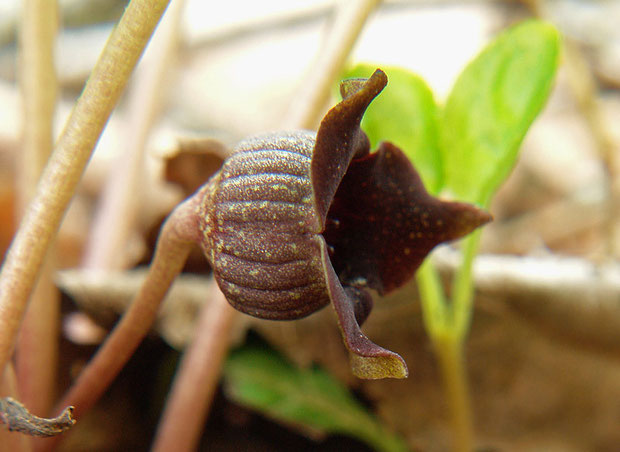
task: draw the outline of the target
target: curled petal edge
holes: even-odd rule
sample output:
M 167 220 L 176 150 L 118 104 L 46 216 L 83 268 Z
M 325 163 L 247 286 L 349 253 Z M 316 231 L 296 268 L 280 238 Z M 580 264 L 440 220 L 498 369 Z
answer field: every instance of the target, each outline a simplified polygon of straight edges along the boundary
M 352 371 L 357 377 L 365 379 L 404 378 L 408 377 L 408 370 L 405 362 L 401 356 L 374 343 L 363 334 L 355 317 L 354 302 L 347 295 L 334 270 L 329 258 L 326 242 L 323 238 L 319 238 L 326 284 L 330 298 L 338 319 L 338 323 L 346 346 L 350 353 L 350 359 Z
M 360 123 L 367 107 L 387 84 L 387 76 L 378 68 L 373 75 L 368 79 L 351 80 L 343 82 L 342 86 L 344 99 L 332 108 L 323 119 L 317 132 L 316 141 L 312 156 L 310 176 L 312 184 L 315 209 L 323 227 L 329 209 L 337 189 L 351 162 L 355 155 L 364 155 L 368 153 L 370 145 L 368 139 L 360 128 Z

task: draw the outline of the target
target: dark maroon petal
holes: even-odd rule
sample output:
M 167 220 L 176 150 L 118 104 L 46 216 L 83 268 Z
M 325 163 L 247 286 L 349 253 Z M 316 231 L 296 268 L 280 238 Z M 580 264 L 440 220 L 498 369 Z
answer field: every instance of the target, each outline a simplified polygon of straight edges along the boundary
M 369 144 L 367 137 L 361 130 L 359 126 L 363 115 L 370 102 L 380 93 L 387 83 L 387 77 L 382 71 L 378 70 L 367 81 L 355 79 L 343 82 L 342 89 L 343 95 L 347 97 L 330 110 L 321 122 L 317 135 L 311 163 L 311 178 L 313 189 L 315 207 L 319 218 L 324 221 L 337 188 L 348 167 L 351 160 L 355 155 L 363 155 L 368 152 Z
M 356 319 L 355 306 L 356 302 L 348 295 L 355 295 L 357 291 L 345 291 L 334 271 L 329 258 L 326 244 L 322 241 L 322 251 L 323 267 L 327 284 L 327 289 L 336 313 L 345 345 L 350 352 L 351 365 L 353 373 L 360 378 L 370 379 L 391 378 L 406 378 L 408 374 L 407 366 L 402 358 L 397 354 L 373 343 L 362 333 Z
M 383 294 L 398 288 L 410 279 L 425 257 L 436 244 L 462 237 L 492 219 L 488 213 L 468 204 L 442 201 L 428 194 L 419 176 L 406 156 L 395 146 L 390 143 L 383 143 L 377 152 L 352 161 L 339 187 L 329 211 L 324 236 L 330 248 L 332 265 L 343 284 L 368 285 Z

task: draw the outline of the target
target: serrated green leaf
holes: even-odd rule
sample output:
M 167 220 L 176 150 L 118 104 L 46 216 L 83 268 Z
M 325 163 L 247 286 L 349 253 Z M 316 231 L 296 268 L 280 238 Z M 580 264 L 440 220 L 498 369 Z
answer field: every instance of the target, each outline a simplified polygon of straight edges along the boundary
M 528 21 L 512 28 L 503 33 L 469 64 L 458 79 L 447 101 L 441 120 L 441 149 L 443 156 L 445 187 L 459 199 L 487 205 L 492 195 L 511 170 L 515 162 L 520 144 L 531 124 L 547 100 L 558 63 L 559 35 L 556 29 L 551 25 L 537 21 Z
M 226 393 L 238 403 L 255 409 L 275 419 L 325 433 L 336 433 L 350 435 L 368 444 L 379 451 L 408 451 L 407 447 L 401 439 L 388 431 L 356 400 L 344 386 L 328 374 L 320 369 L 299 369 L 294 367 L 273 351 L 257 347 L 246 347 L 231 354 L 224 367 L 224 377 Z
M 427 190 L 435 194 L 440 189 L 442 182 L 442 171 L 437 120 L 438 111 L 432 92 L 423 79 L 405 69 L 394 67 L 380 67 L 388 75 L 388 85 L 380 95 L 374 100 L 366 111 L 361 124 L 371 142 L 371 147 L 376 148 L 380 141 L 389 141 L 400 147 L 413 163 L 420 174 Z M 359 64 L 346 71 L 343 78 L 369 77 L 378 66 L 369 64 Z

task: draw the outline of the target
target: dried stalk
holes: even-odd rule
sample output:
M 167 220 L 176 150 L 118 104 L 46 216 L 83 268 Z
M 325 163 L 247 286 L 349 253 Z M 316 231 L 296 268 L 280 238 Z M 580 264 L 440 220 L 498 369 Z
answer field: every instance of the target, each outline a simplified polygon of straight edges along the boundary
M 26 213 L 6 257 L 0 277 L 0 369 L 4 368 L 13 350 L 16 337 L 33 286 L 51 242 L 57 231 L 66 209 L 99 137 L 128 80 L 130 75 L 167 5 L 167 0 L 132 0 L 111 36 L 72 113 L 46 168 L 43 172 L 36 194 Z
M 381 0 L 360 0 L 350 1 L 341 1 L 332 28 L 324 47 L 320 49 L 317 58 L 303 83 L 303 88 L 294 99 L 284 128 L 315 129 L 323 116 L 333 83 L 341 74 L 348 57 L 369 16 L 380 5 Z
M 54 64 L 54 46 L 58 20 L 58 6 L 56 1 L 40 0 L 24 0 L 22 8 L 22 17 L 20 35 L 20 84 L 23 103 L 23 125 L 22 147 L 18 162 L 18 182 L 19 212 L 23 212 L 34 195 L 37 183 L 53 147 L 53 123 L 57 92 L 57 83 Z M 54 268 L 54 253 L 52 249 L 48 254 L 37 282 L 19 334 L 16 365 L 18 375 L 20 400 L 35 413 L 45 414 L 51 409 L 54 396 L 58 353 L 59 295 L 52 279 Z

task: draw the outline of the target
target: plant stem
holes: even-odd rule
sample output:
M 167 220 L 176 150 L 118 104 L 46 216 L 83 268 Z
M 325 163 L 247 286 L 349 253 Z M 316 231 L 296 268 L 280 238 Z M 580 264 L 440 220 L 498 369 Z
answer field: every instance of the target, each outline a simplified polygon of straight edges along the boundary
M 430 259 L 426 259 L 417 271 L 416 276 L 423 314 L 423 322 L 428 333 L 432 338 L 446 329 L 448 322 L 447 318 L 450 312 L 439 275 L 435 267 L 432 263 Z
M 203 307 L 195 332 L 195 338 L 185 352 L 168 399 L 152 449 L 154 451 L 191 451 L 196 449 L 220 374 L 220 370 L 228 348 L 231 327 L 238 313 L 228 303 L 214 281 L 208 301 Z
M 473 294 L 474 290 L 472 272 L 474 259 L 478 251 L 482 231 L 479 228 L 464 239 L 462 249 L 462 262 L 456 273 L 453 283 L 452 296 L 453 326 L 454 334 L 458 337 L 460 341 L 464 341 L 469 329 L 473 307 Z
M 43 172 L 36 194 L 25 215 L 6 257 L 0 277 L 0 369 L 4 368 L 13 350 L 16 336 L 33 286 L 51 242 L 57 231 L 64 214 L 94 147 L 138 60 L 167 5 L 168 0 L 131 0 L 117 27 L 113 31 L 71 115 L 48 164 Z
M 433 337 L 433 342 L 440 365 L 444 386 L 448 401 L 453 433 L 453 450 L 459 452 L 472 452 L 474 443 L 473 426 L 471 411 L 471 406 L 464 361 L 462 339 L 451 332 Z
M 445 300 L 438 273 L 430 260 L 425 261 L 416 274 L 420 293 L 425 327 L 431 339 L 439 363 L 451 417 L 454 439 L 454 450 L 466 452 L 473 450 L 474 434 L 470 398 L 464 362 L 463 346 L 469 327 L 473 306 L 473 280 L 472 276 L 473 260 L 478 250 L 481 232 L 477 230 L 464 240 L 461 264 L 456 273 L 454 280 L 451 305 Z
M 54 47 L 58 18 L 58 5 L 56 1 L 42 0 L 25 0 L 23 4 L 20 34 L 20 89 L 23 102 L 23 124 L 22 147 L 18 162 L 18 202 L 20 213 L 24 211 L 35 193 L 37 182 L 53 148 L 53 123 L 57 92 L 57 83 L 54 64 Z M 58 352 L 59 294 L 53 282 L 54 254 L 51 250 L 46 259 L 37 282 L 19 334 L 16 367 L 18 378 L 20 399 L 33 412 L 43 416 L 51 409 L 54 397 Z
M 173 281 L 181 270 L 192 247 L 198 240 L 198 227 L 196 223 L 196 213 L 197 207 L 195 198 L 190 198 L 175 209 L 162 228 L 153 260 L 145 280 L 130 307 L 101 347 L 82 372 L 70 391 L 59 405 L 62 407 L 71 405 L 75 406 L 75 417 L 78 418 L 93 405 L 131 356 L 152 325 L 160 304 Z
M 380 4 L 381 0 L 346 0 L 341 3 L 325 46 L 321 49 L 316 61 L 312 66 L 308 78 L 304 80 L 303 87 L 293 101 L 292 107 L 287 116 L 286 127 L 308 129 L 315 129 L 323 115 L 333 83 L 340 75 L 349 55 L 367 20 L 372 11 Z

